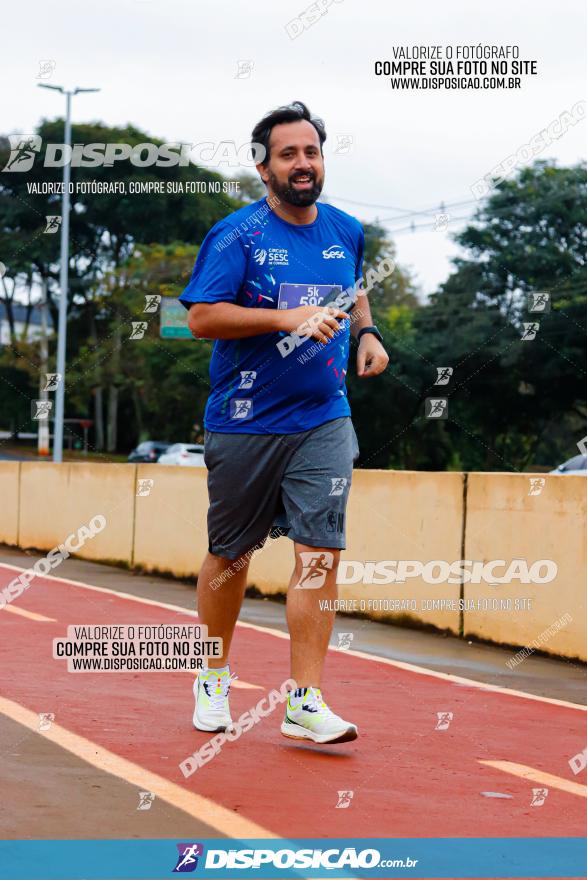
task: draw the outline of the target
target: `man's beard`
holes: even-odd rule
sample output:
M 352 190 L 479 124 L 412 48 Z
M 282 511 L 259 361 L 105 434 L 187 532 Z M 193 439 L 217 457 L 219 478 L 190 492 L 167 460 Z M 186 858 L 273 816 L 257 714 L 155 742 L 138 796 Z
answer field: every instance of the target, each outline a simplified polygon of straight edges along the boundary
M 311 188 L 304 190 L 296 190 L 291 183 L 292 179 L 295 175 L 291 175 L 286 185 L 280 184 L 273 172 L 269 171 L 269 182 L 273 191 L 280 199 L 293 206 L 300 207 L 306 207 L 315 203 L 320 195 L 322 190 L 324 181 L 318 182 L 313 172 L 308 173 L 312 184 Z

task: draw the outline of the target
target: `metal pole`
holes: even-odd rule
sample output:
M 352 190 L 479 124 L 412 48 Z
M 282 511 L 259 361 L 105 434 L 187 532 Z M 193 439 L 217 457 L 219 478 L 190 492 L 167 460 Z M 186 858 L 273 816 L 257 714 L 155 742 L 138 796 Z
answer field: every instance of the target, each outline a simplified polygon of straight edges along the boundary
M 70 200 L 69 190 L 70 176 L 70 161 L 71 131 L 71 92 L 66 91 L 65 152 L 65 161 L 63 173 L 64 192 L 62 198 L 62 205 L 60 273 L 60 292 L 58 330 L 57 363 L 56 371 L 61 377 L 58 383 L 55 400 L 54 447 L 53 461 L 57 463 L 63 462 L 63 433 L 65 378 L 68 286 L 69 232 L 69 222 Z
M 40 305 L 41 318 L 40 367 L 40 384 L 39 399 L 46 401 L 50 397 L 46 388 L 46 378 L 48 367 L 48 328 L 47 313 L 48 309 L 47 296 L 47 284 L 46 279 L 42 279 L 43 293 L 43 299 Z M 50 446 L 50 419 L 38 421 L 38 454 L 45 457 L 49 456 Z

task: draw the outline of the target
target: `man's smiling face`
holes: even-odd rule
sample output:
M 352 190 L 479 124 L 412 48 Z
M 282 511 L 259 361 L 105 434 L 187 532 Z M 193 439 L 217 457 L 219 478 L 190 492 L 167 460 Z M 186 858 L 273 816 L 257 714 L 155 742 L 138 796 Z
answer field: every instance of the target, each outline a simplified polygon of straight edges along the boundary
M 306 207 L 316 202 L 324 186 L 324 163 L 318 133 L 312 124 L 304 119 L 296 122 L 279 124 L 274 127 L 271 132 L 269 148 L 269 158 L 267 164 L 257 166 L 263 181 L 267 184 L 271 194 L 291 205 L 299 207 Z

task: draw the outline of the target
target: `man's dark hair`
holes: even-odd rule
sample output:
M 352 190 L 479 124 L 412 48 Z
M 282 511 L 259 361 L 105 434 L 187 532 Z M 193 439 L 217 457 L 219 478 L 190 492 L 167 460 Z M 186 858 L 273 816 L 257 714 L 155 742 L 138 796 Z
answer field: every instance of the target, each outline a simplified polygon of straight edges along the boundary
M 255 125 L 251 135 L 253 156 L 256 160 L 257 149 L 255 145 L 261 145 L 264 149 L 264 158 L 260 160 L 262 165 L 266 165 L 270 157 L 270 150 L 269 143 L 272 130 L 275 125 L 306 120 L 313 125 L 319 136 L 321 152 L 326 138 L 325 124 L 321 118 L 312 116 L 307 106 L 303 102 L 295 101 L 288 105 L 282 106 L 267 114 Z

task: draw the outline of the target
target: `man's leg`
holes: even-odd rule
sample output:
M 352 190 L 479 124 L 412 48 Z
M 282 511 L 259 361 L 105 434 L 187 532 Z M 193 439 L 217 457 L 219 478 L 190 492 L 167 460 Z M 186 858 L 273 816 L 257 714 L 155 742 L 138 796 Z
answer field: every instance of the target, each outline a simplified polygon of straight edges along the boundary
M 291 675 L 300 688 L 309 687 L 320 688 L 323 666 L 331 635 L 336 611 L 320 609 L 320 602 L 326 599 L 331 607 L 337 596 L 336 574 L 341 551 L 326 548 L 321 549 L 294 542 L 295 566 L 289 586 L 287 597 L 287 620 L 290 636 Z M 309 559 L 316 563 L 312 570 L 317 573 L 311 578 L 303 578 L 307 572 Z
M 358 453 L 358 446 L 350 418 L 344 417 L 320 426 L 308 433 L 288 463 L 282 483 L 282 497 L 295 546 L 295 567 L 287 597 L 287 617 L 290 634 L 292 678 L 298 683 L 296 689 L 289 695 L 281 731 L 285 736 L 296 739 L 309 739 L 318 743 L 340 743 L 354 740 L 358 734 L 357 726 L 336 715 L 328 706 L 321 691 L 322 670 L 331 635 L 335 613 L 332 607 L 337 596 L 336 576 L 341 548 L 345 548 L 345 523 L 346 505 L 352 478 L 352 464 Z
M 223 648 L 222 657 L 208 658 L 208 668 L 213 669 L 223 668 L 227 663 L 231 642 L 245 591 L 250 557 L 246 554 L 234 561 L 208 553 L 200 569 L 197 586 L 197 597 L 198 615 L 202 624 L 208 626 L 208 636 L 223 639 Z
M 254 550 L 262 547 L 269 532 L 279 502 L 282 473 L 292 450 L 291 445 L 270 435 L 227 434 L 207 431 L 205 435 L 205 462 L 208 469 L 208 487 L 210 504 L 207 517 L 209 550 L 199 573 L 197 597 L 199 618 L 208 628 L 209 636 L 223 639 L 223 655 L 218 658 L 207 658 L 207 667 L 199 672 L 194 686 L 195 704 L 193 723 L 197 729 L 205 731 L 226 730 L 232 723 L 229 706 L 229 696 L 231 675 L 228 663 L 230 646 L 245 590 L 249 558 Z M 241 554 L 232 561 L 228 558 L 236 553 Z
M 209 635 L 222 638 L 224 642 L 222 659 L 210 659 L 209 668 L 222 668 L 227 662 L 231 640 L 245 590 L 249 559 L 254 551 L 262 547 L 270 531 L 275 513 L 279 505 L 282 474 L 296 441 L 289 441 L 273 435 L 228 434 L 207 431 L 205 435 L 205 462 L 208 469 L 208 488 L 210 503 L 207 517 L 209 549 L 198 576 L 198 611 L 203 624 L 209 626 Z M 232 561 L 226 557 L 235 553 L 242 554 Z
M 193 723 L 197 729 L 210 732 L 226 730 L 232 723 L 228 701 L 231 679 L 228 658 L 233 634 L 244 594 L 250 555 L 246 554 L 234 560 L 208 553 L 199 572 L 197 590 L 198 618 L 207 628 L 209 637 L 222 639 L 222 656 L 205 658 L 205 668 L 199 672 L 194 684 L 195 705 Z
M 320 600 L 329 600 L 330 606 L 337 597 L 336 572 L 341 551 L 328 548 L 317 548 L 295 541 L 296 562 L 287 597 L 287 617 L 290 636 L 291 664 L 291 675 L 298 687 L 289 694 L 281 732 L 288 738 L 307 740 L 322 744 L 347 742 L 356 739 L 358 732 L 356 725 L 344 720 L 330 710 L 324 699 L 321 689 L 321 674 L 332 630 L 335 613 L 333 609 L 320 609 Z

